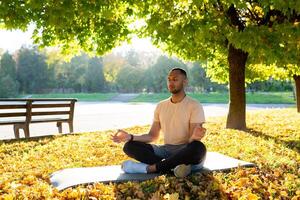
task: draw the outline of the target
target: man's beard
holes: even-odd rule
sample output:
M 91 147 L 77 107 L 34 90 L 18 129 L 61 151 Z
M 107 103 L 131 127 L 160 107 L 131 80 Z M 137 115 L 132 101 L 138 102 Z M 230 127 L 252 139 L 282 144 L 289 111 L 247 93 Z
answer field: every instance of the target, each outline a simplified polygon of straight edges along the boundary
M 170 90 L 169 88 L 169 91 L 173 94 L 177 94 L 181 92 L 181 89 L 176 89 Z

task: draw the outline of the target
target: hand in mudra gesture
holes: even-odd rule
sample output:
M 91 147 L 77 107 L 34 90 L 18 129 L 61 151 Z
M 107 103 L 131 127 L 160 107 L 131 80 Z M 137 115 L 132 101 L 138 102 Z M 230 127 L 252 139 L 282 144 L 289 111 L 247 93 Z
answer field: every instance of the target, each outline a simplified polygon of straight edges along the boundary
M 190 139 L 190 141 L 196 140 L 200 140 L 205 136 L 206 130 L 205 128 L 201 126 L 198 126 L 194 128 L 193 133 Z
M 123 130 L 119 129 L 118 129 L 116 133 L 111 135 L 111 139 L 115 142 L 117 143 L 126 142 L 130 140 L 131 135 L 127 132 Z

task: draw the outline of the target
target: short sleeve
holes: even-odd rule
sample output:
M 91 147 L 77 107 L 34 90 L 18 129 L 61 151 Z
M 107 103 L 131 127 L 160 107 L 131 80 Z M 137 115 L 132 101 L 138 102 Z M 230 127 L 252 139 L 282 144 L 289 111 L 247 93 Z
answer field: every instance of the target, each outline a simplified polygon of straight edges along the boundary
M 154 121 L 155 122 L 159 122 L 160 121 L 159 118 L 159 112 L 160 108 L 159 110 L 159 104 L 158 104 L 155 109 L 154 114 L 153 122 Z
M 193 104 L 192 109 L 190 123 L 204 123 L 205 121 L 205 117 L 203 108 L 201 104 L 197 102 Z

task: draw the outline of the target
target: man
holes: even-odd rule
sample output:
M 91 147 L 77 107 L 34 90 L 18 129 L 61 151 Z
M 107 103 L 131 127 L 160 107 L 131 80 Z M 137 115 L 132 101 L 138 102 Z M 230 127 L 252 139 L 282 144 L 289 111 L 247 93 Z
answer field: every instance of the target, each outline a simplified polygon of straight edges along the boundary
M 117 143 L 122 142 L 126 142 L 123 149 L 128 156 L 139 161 L 140 162 L 126 161 L 122 164 L 122 169 L 127 173 L 152 173 L 156 172 L 165 173 L 170 172 L 173 168 L 175 176 L 180 177 L 184 177 L 191 173 L 191 165 L 196 164 L 203 163 L 206 153 L 206 148 L 200 140 L 204 137 L 206 130 L 202 126 L 205 121 L 204 112 L 200 103 L 190 97 L 187 97 L 184 89 L 188 83 L 187 74 L 182 68 L 174 68 L 169 72 L 167 82 L 169 91 L 172 93 L 171 97 L 158 103 L 154 115 L 154 121 L 148 134 L 140 135 L 133 135 L 128 133 L 123 130 L 119 130 L 112 136 L 112 140 Z M 158 139 L 161 131 L 164 137 L 164 145 L 160 145 L 148 144 Z

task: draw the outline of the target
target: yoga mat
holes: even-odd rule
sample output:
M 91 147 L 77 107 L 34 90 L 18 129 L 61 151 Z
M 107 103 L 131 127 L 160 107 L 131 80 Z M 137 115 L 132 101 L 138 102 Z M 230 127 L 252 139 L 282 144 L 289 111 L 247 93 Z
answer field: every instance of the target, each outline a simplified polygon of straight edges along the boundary
M 162 174 L 155 173 L 153 174 L 127 174 L 122 171 L 120 165 L 113 165 L 109 166 L 90 167 L 78 168 L 73 168 L 63 169 L 55 172 L 50 175 L 50 180 L 53 186 L 60 190 L 77 185 L 97 182 L 101 182 L 105 183 L 110 182 L 138 181 L 142 181 L 154 178 Z M 205 160 L 203 166 L 196 165 L 192 166 L 193 172 L 227 170 L 240 166 L 249 167 L 256 166 L 252 163 L 246 162 L 215 152 L 208 152 Z

